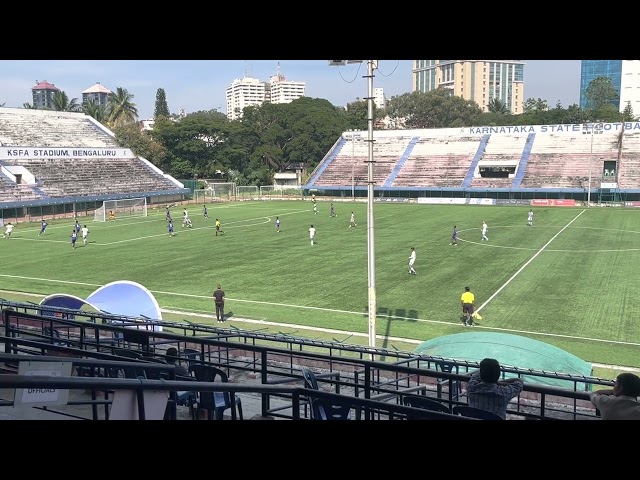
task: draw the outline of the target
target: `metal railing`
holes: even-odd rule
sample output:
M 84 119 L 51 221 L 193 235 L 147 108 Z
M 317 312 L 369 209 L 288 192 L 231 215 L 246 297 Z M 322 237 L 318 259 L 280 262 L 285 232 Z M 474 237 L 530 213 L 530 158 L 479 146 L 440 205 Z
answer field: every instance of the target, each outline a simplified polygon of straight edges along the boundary
M 234 379 L 250 373 L 258 375 L 262 385 L 281 385 L 302 380 L 300 369 L 306 366 L 321 373 L 319 382 L 338 393 L 365 399 L 385 397 L 387 402 L 402 403 L 402 395 L 412 391 L 422 391 L 427 395 L 444 398 L 450 405 L 467 403 L 463 391 L 453 395 L 454 388 L 467 382 L 471 371 L 479 367 L 475 363 L 331 342 L 311 340 L 284 335 L 271 335 L 255 332 L 167 322 L 141 323 L 135 319 L 84 312 L 56 311 L 58 317 L 34 315 L 23 311 L 41 311 L 43 307 L 23 304 L 3 310 L 5 352 L 9 354 L 50 353 L 107 359 L 112 357 L 114 348 L 133 348 L 162 355 L 170 345 L 182 353 L 189 350 L 192 360 L 221 367 Z M 611 381 L 597 378 L 503 367 L 503 375 L 526 377 L 524 392 L 510 404 L 509 414 L 525 418 L 596 418 L 595 408 L 590 404 L 587 390 L 592 385 L 612 385 Z M 529 381 L 538 377 L 563 379 L 573 388 L 555 388 Z M 272 410 L 269 393 L 262 394 L 262 414 L 291 418 L 290 414 Z M 448 373 L 437 370 L 436 365 L 444 361 L 454 365 L 459 373 Z M 163 324 L 164 332 L 150 330 L 159 323 Z M 62 318 L 73 314 L 76 319 Z M 80 321 L 83 316 L 90 320 Z

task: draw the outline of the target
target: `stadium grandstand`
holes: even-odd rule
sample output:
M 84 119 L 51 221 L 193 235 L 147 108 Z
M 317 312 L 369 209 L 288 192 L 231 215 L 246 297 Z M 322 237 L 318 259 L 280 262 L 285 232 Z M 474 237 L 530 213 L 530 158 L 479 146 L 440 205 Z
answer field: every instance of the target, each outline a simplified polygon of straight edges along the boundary
M 82 113 L 77 113 L 11 108 L 0 108 L 0 206 L 1 218 L 21 217 L 33 213 L 37 216 L 69 211 L 91 211 L 99 207 L 107 200 L 146 198 L 145 203 L 162 203 L 182 200 L 189 191 L 184 185 L 143 158 L 135 155 L 130 149 L 122 148 L 117 142 L 113 133 L 93 118 Z
M 373 135 L 374 180 L 376 196 L 405 198 L 428 197 L 517 199 L 570 199 L 584 202 L 589 198 L 596 202 L 640 200 L 640 122 L 616 123 L 481 127 L 411 130 L 376 130 Z M 368 176 L 368 131 L 344 132 L 311 175 L 303 191 L 333 196 L 366 196 Z

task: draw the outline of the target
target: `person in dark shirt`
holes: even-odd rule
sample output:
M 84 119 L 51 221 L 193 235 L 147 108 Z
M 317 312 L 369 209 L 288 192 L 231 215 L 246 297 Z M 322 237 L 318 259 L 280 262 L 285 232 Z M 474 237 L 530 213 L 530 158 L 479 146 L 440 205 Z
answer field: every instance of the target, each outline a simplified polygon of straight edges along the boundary
M 224 310 L 225 294 L 219 283 L 216 290 L 213 292 L 214 304 L 215 302 L 216 317 L 218 322 L 224 322 Z
M 177 349 L 174 347 L 169 347 L 166 352 L 166 362 L 171 365 L 175 366 L 175 371 L 176 375 L 183 376 L 189 376 L 189 372 L 185 367 L 178 363 L 179 359 Z

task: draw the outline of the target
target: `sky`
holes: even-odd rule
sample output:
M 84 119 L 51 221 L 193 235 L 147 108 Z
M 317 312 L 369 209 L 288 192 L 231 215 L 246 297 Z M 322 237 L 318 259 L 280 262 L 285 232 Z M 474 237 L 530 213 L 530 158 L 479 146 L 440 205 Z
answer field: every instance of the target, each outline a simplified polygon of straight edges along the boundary
M 98 82 L 114 92 L 119 87 L 125 88 L 131 94 L 141 120 L 153 117 L 157 89 L 164 89 L 170 112 L 177 113 L 183 107 L 187 113 L 203 110 L 218 110 L 226 114 L 225 89 L 236 79 L 250 77 L 265 81 L 277 73 L 278 64 L 286 80 L 306 82 L 306 97 L 326 99 L 338 107 L 367 96 L 368 86 L 366 63 L 337 67 L 329 66 L 328 60 L 0 60 L 0 106 L 22 108 L 24 103 L 32 103 L 31 89 L 38 82 L 46 80 L 65 92 L 69 98 L 81 103 L 82 92 Z M 525 98 L 540 98 L 547 101 L 550 107 L 554 107 L 559 100 L 563 107 L 579 103 L 580 60 L 524 60 Z M 412 60 L 380 60 L 374 74 L 374 88 L 383 88 L 387 98 L 411 92 L 412 74 Z

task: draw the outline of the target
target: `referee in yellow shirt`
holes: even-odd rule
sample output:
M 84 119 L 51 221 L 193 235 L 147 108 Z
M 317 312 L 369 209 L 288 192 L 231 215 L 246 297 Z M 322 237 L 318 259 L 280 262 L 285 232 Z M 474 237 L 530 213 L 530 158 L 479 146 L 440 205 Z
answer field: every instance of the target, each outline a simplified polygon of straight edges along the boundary
M 472 316 L 474 312 L 474 304 L 475 298 L 474 294 L 470 292 L 470 287 L 466 286 L 464 292 L 461 296 L 461 301 L 462 309 L 464 320 L 464 326 L 472 326 L 474 325 Z

